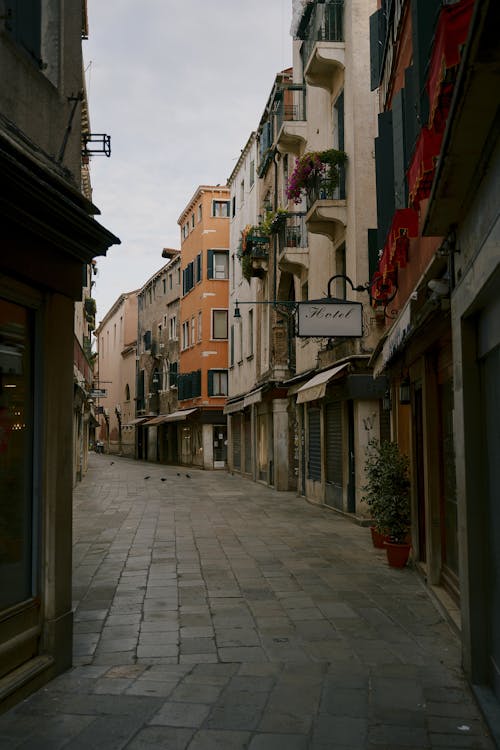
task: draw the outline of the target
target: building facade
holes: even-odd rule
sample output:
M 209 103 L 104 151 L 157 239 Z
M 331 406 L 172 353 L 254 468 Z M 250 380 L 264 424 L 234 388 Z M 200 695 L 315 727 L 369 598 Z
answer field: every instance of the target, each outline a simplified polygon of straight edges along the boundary
M 104 452 L 135 457 L 136 381 L 137 322 L 137 290 L 127 293 L 121 294 L 99 324 L 95 332 L 97 343 L 97 354 L 94 373 L 94 406 L 98 423 L 95 434 L 96 440 L 102 443 Z
M 162 255 L 170 260 L 140 289 L 138 296 L 137 418 L 136 427 L 137 440 L 136 453 L 138 458 L 165 463 L 178 463 L 178 426 L 171 416 L 178 410 L 177 381 L 179 362 L 179 344 L 181 273 L 180 251 L 164 249 Z
M 386 374 L 390 382 L 392 431 L 402 450 L 410 457 L 412 469 L 412 542 L 415 564 L 462 634 L 463 664 L 498 740 L 500 681 L 498 522 L 498 431 L 493 426 L 498 420 L 499 283 L 498 128 L 494 124 L 498 106 L 498 87 L 493 83 L 499 52 L 492 30 L 497 11 L 490 2 L 421 3 L 405 1 L 384 4 L 371 20 L 372 86 L 379 89 L 380 107 L 376 144 L 379 261 L 374 280 L 381 293 L 381 305 L 389 299 L 393 315 L 373 359 L 374 371 Z
M 211 469 L 225 467 L 227 462 L 227 425 L 223 409 L 228 395 L 228 349 L 229 325 L 228 314 L 230 193 L 227 187 L 202 185 L 198 188 L 178 219 L 181 232 L 181 256 L 182 296 L 180 306 L 180 343 L 178 386 L 179 413 L 175 417 L 179 425 L 179 459 L 181 463 Z
M 75 337 L 74 303 L 82 297 L 82 268 L 119 240 L 93 219 L 97 210 L 82 193 L 81 97 L 82 83 L 81 39 L 86 30 L 85 2 L 60 2 L 30 3 L 30 13 L 16 14 L 19 3 L 3 2 L 0 24 L 0 210 L 2 225 L 0 260 L 0 498 L 0 652 L 0 711 L 72 665 L 71 525 L 72 521 L 74 379 Z

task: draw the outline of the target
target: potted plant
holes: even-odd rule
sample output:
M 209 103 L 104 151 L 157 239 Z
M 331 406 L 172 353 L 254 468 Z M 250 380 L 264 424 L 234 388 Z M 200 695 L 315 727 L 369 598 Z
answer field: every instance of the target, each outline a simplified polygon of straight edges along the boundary
M 409 463 L 408 457 L 400 453 L 397 443 L 372 439 L 368 444 L 365 468 L 367 480 L 364 499 L 369 507 L 374 521 L 374 530 L 385 537 L 383 543 L 386 549 L 389 565 L 396 567 L 404 567 L 408 559 L 410 548 L 408 536 L 411 521 L 410 500 Z
M 318 152 L 308 152 L 296 160 L 296 164 L 288 182 L 286 194 L 288 199 L 297 204 L 301 203 L 303 194 L 317 187 L 321 180 L 327 188 L 327 194 L 323 197 L 331 197 L 339 183 L 340 177 L 340 170 L 347 160 L 347 156 L 344 151 L 332 149 Z

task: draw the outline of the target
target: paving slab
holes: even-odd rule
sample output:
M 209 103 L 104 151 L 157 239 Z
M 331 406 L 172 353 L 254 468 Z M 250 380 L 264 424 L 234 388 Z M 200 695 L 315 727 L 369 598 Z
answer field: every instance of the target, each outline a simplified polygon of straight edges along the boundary
M 393 570 L 388 567 L 384 555 L 372 549 L 369 531 L 291 493 L 278 493 L 268 487 L 222 472 L 189 471 L 191 480 L 184 479 L 185 470 L 117 457 L 112 467 L 107 456 L 90 455 L 89 471 L 74 493 L 74 667 L 0 717 L 0 750 L 81 750 L 167 750 L 423 750 L 429 748 L 495 748 L 460 669 L 460 642 L 433 602 L 414 569 Z M 160 478 L 167 478 L 168 493 Z

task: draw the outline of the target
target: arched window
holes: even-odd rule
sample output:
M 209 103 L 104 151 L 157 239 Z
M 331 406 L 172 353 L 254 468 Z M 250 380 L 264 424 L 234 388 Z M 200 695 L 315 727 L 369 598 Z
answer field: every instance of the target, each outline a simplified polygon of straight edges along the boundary
M 125 389 L 125 400 L 128 401 L 130 400 L 130 389 L 128 384 L 126 384 Z

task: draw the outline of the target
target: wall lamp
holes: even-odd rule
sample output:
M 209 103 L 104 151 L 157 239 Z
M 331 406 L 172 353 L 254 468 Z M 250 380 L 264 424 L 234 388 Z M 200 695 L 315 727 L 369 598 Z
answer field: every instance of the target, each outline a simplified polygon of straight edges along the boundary
M 399 403 L 403 405 L 410 404 L 410 379 L 407 375 L 401 382 L 399 388 Z

